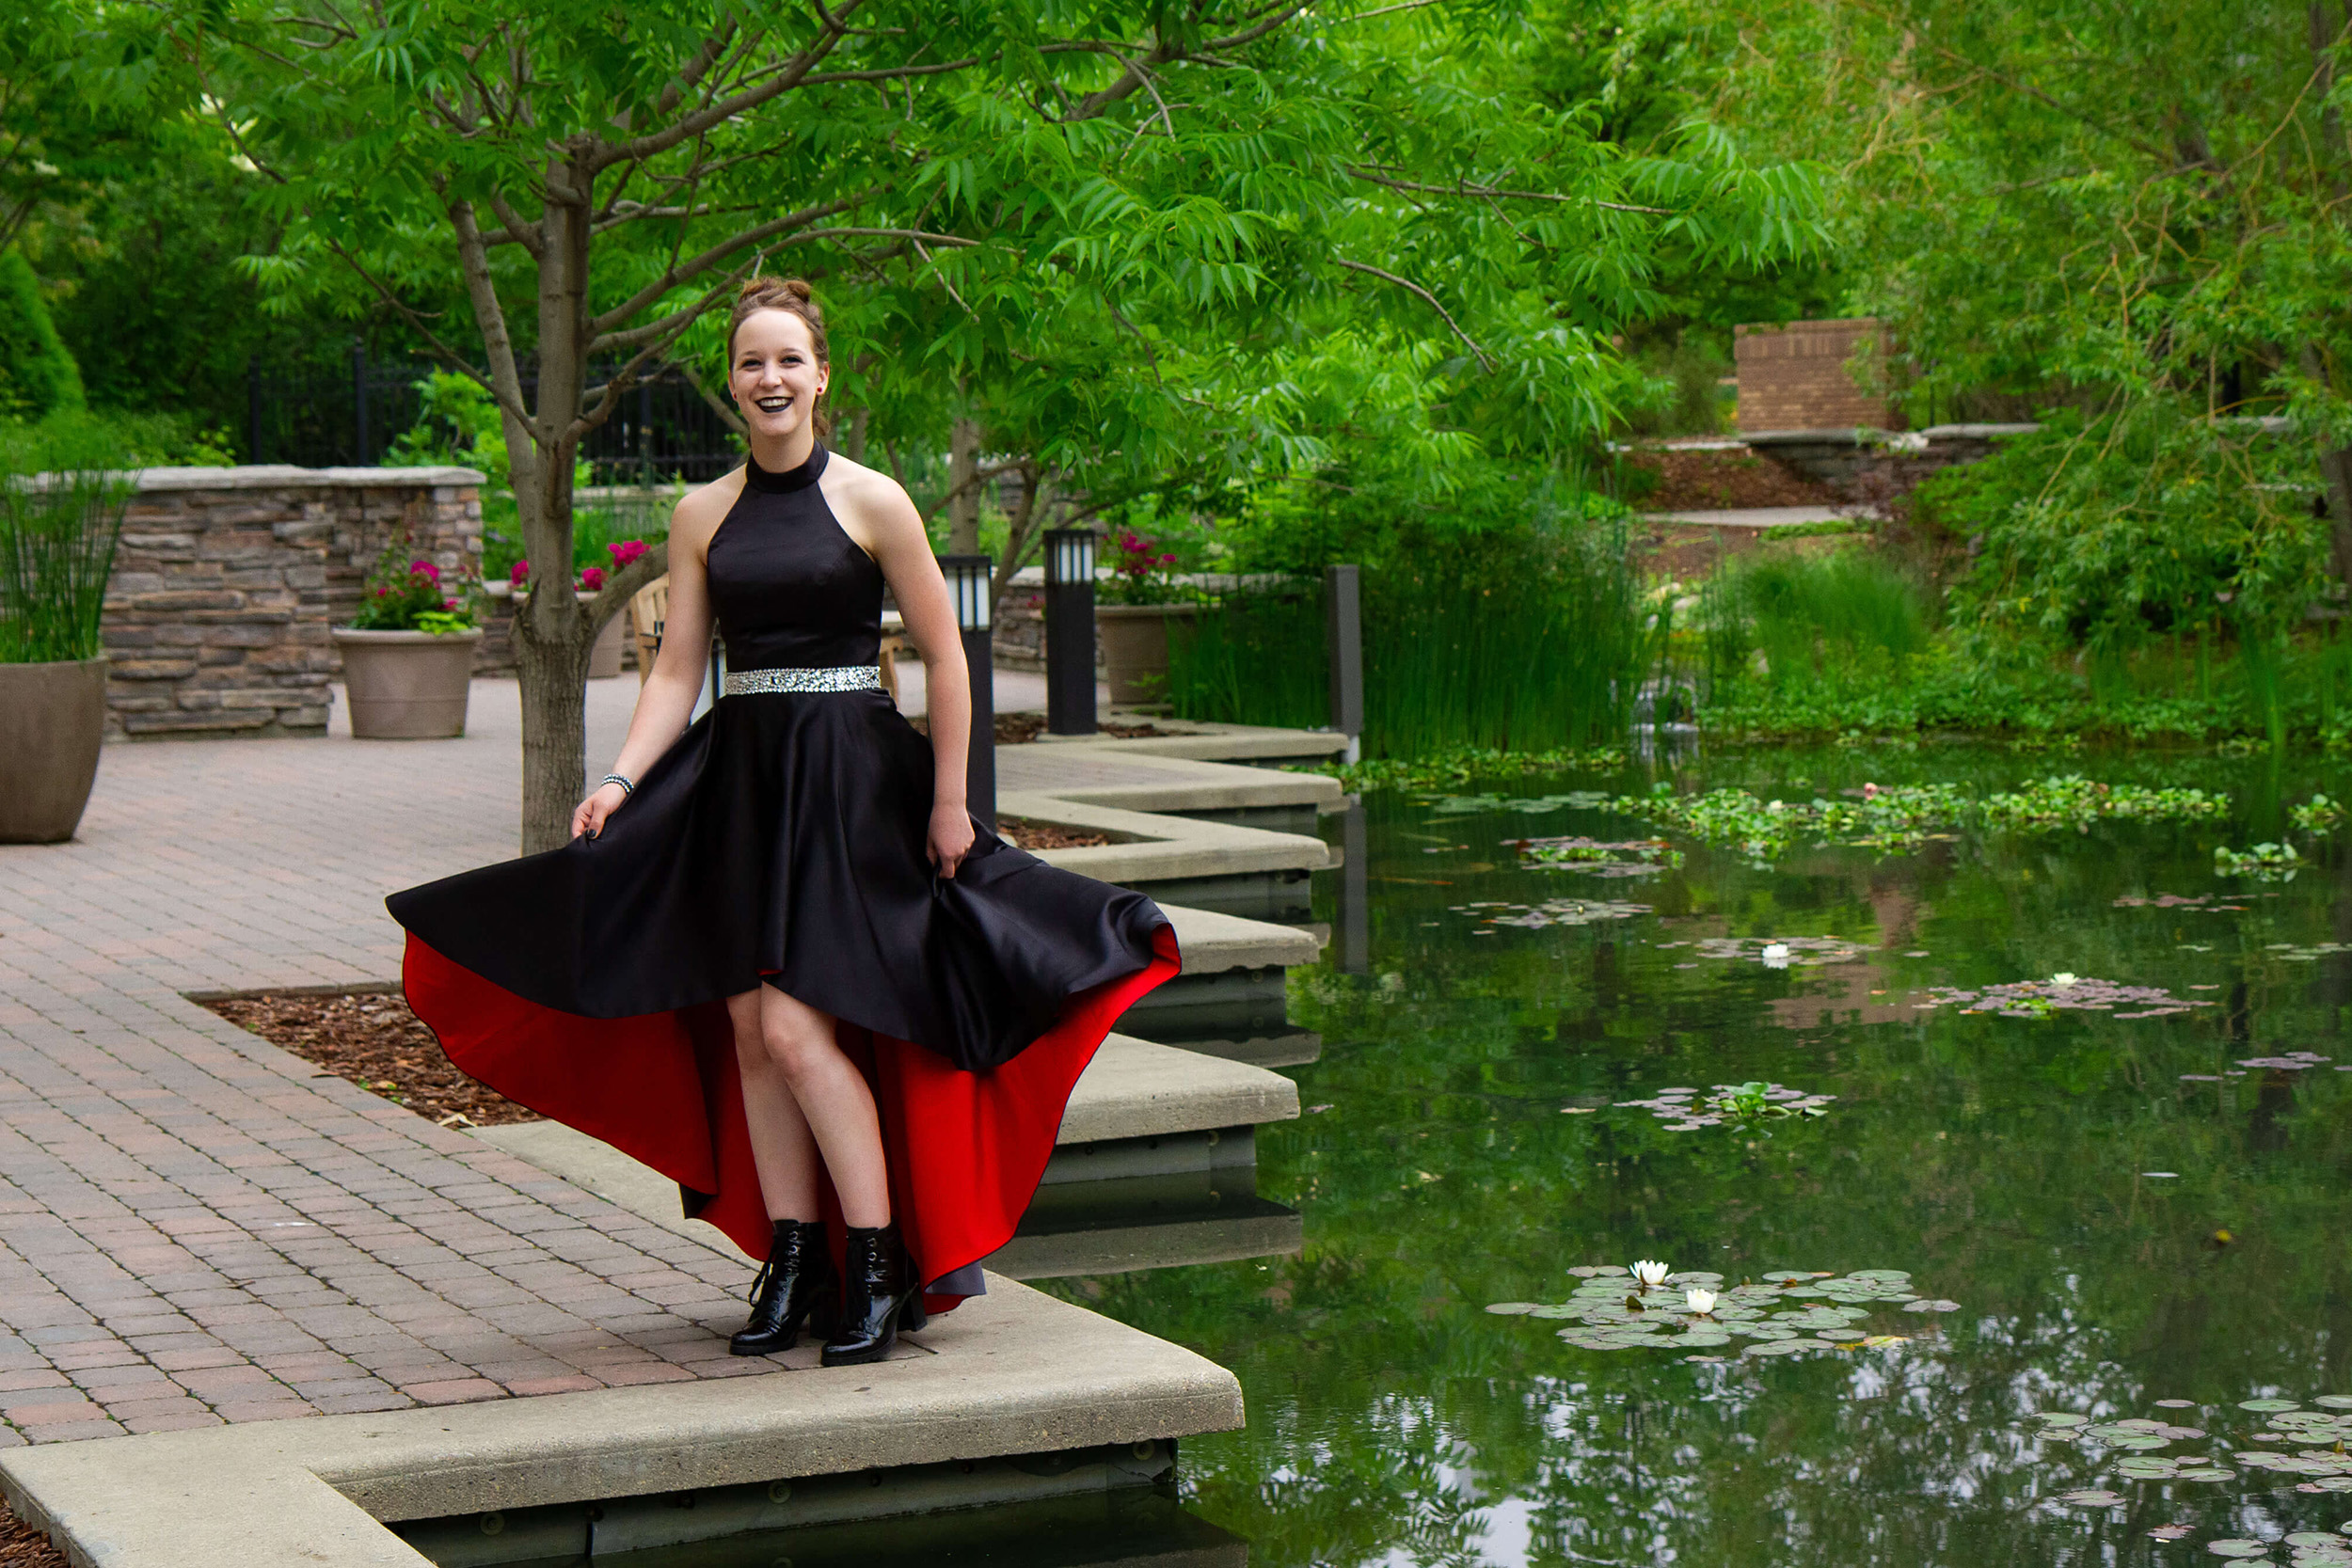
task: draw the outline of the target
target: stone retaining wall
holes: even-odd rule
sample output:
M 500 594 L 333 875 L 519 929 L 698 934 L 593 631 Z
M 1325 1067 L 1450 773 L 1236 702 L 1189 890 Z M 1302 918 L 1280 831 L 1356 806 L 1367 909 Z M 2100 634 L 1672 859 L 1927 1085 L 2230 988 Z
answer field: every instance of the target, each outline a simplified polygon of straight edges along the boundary
M 462 467 L 304 469 L 282 465 L 225 468 L 155 468 L 138 473 L 105 603 L 103 636 L 111 658 L 108 731 L 115 737 L 324 735 L 338 663 L 327 627 L 351 620 L 373 560 L 405 527 L 418 555 L 449 571 L 479 568 L 483 531 L 479 471 Z
M 1946 467 L 1982 461 L 1999 440 L 2038 430 L 2038 424 L 1946 424 L 1910 433 L 1851 428 L 1760 431 L 1743 436 L 1748 448 L 1810 480 L 1829 484 L 1858 501 L 1906 492 L 1930 474 Z

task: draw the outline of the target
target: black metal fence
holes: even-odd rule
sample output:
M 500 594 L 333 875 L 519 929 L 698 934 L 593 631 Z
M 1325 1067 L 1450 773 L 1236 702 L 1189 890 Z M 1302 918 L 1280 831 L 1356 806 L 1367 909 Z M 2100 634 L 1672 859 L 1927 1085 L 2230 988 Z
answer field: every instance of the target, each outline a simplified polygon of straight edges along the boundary
M 379 466 L 398 437 L 416 425 L 424 409 L 419 385 L 439 366 L 430 361 L 374 361 L 356 343 L 346 372 L 282 372 L 256 361 L 248 368 L 247 461 L 312 467 Z M 696 483 L 715 478 L 741 461 L 741 447 L 723 420 L 680 372 L 665 366 L 622 396 L 610 420 L 588 436 L 581 453 L 594 467 L 593 483 L 655 483 L 679 477 Z M 536 374 L 525 370 L 525 398 L 536 398 Z

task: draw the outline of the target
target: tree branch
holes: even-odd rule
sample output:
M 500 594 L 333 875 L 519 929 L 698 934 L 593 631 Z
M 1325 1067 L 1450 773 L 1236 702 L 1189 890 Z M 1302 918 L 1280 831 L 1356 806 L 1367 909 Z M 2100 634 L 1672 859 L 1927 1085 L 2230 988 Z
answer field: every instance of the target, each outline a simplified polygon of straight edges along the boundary
M 653 305 L 673 289 L 719 265 L 730 256 L 763 240 L 849 209 L 882 187 L 872 187 L 855 195 L 784 215 L 738 233 L 710 246 L 688 261 L 675 264 L 622 304 L 591 319 L 587 325 L 591 334 L 601 335 Z
M 1370 275 L 1416 294 L 1436 310 L 1457 338 L 1470 348 L 1486 371 L 1491 374 L 1498 368 L 1486 352 L 1458 324 L 1433 293 L 1421 284 L 1376 267 L 1343 258 L 1334 257 L 1333 261 L 1342 267 Z
M 802 80 L 837 46 L 847 30 L 839 19 L 828 13 L 819 38 L 803 49 L 775 77 L 758 86 L 706 105 L 660 131 L 601 148 L 591 167 L 594 173 L 622 162 L 648 160 L 736 116 L 751 110 L 801 85 Z M 841 15 L 845 17 L 862 8 L 868 0 L 843 0 Z
M 1349 174 L 1375 183 L 1405 191 L 1472 198 L 1522 199 L 1591 206 L 1613 211 L 1649 215 L 1677 215 L 1672 209 L 1616 202 L 1597 198 L 1543 192 L 1520 191 L 1476 185 L 1461 181 L 1451 186 L 1399 180 L 1361 166 L 1343 166 Z

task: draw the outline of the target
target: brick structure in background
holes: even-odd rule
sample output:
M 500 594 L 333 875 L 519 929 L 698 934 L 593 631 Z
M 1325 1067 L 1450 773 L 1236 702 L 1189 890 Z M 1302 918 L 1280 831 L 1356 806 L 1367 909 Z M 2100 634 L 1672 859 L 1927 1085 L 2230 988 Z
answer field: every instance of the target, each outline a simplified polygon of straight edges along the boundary
M 1857 427 L 1899 430 L 1900 415 L 1883 395 L 1859 385 L 1850 365 L 1881 329 L 1877 318 L 1795 322 L 1783 325 L 1742 325 L 1735 328 L 1739 427 L 1741 432 L 1849 430 Z
M 306 469 L 278 465 L 222 468 L 154 468 L 138 473 L 105 601 L 103 636 L 110 657 L 108 733 L 115 737 L 324 735 L 338 662 L 327 628 L 350 622 L 376 555 L 405 528 L 418 554 L 448 571 L 479 568 L 482 548 L 481 472 L 461 467 Z

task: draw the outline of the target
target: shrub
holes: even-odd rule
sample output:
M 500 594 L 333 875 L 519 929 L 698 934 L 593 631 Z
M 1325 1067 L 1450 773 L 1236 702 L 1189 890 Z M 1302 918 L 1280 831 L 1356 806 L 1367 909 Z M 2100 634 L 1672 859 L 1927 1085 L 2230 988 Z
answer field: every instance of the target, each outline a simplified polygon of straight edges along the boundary
M 85 403 L 79 369 L 57 334 L 29 262 L 19 249 L 0 251 L 0 416 L 38 419 L 58 409 L 77 409 Z
M 2093 421 L 2060 414 L 2033 435 L 2006 442 L 1982 463 L 1943 470 L 1920 487 L 1919 501 L 1941 527 L 1973 537 L 1974 560 L 1948 594 L 1950 615 L 1960 626 L 2004 638 L 2035 631 L 2072 645 L 2122 650 L 2154 636 L 2194 631 L 2217 621 L 2276 627 L 2295 623 L 2327 576 L 2328 532 L 2312 503 L 2319 488 L 2309 440 L 2264 430 L 2250 421 L 2205 419 L 2171 403 L 2156 402 Z

